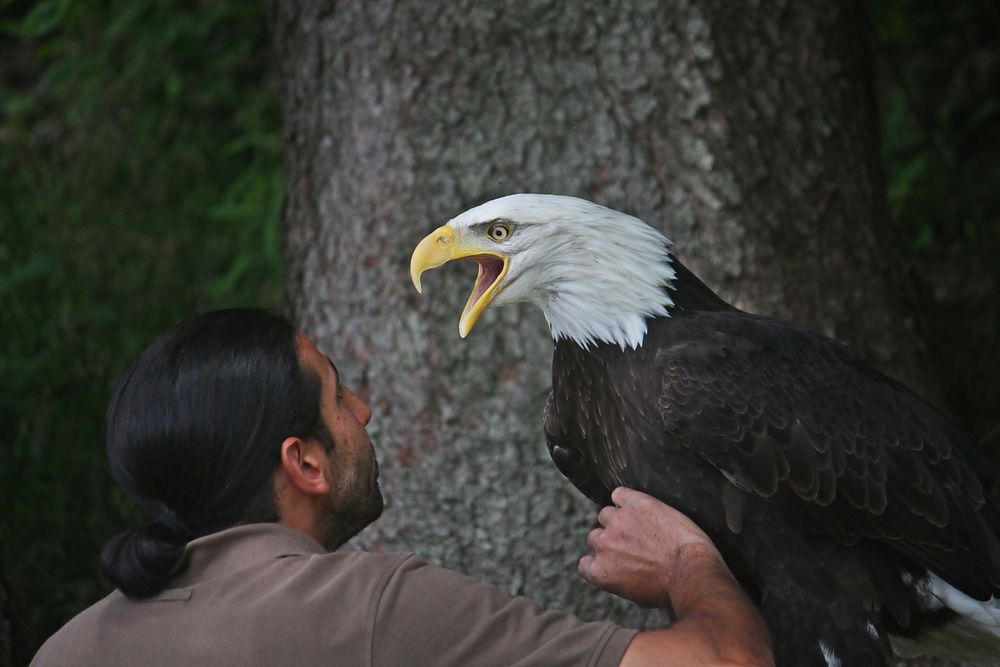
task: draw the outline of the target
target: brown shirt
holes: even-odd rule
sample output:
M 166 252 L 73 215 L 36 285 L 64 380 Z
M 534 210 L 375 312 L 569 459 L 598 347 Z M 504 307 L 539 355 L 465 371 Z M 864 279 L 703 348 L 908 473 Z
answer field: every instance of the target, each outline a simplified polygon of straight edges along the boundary
M 141 665 L 145 666 L 242 665 L 476 666 L 544 666 L 575 665 L 592 667 L 617 665 L 635 632 L 603 622 L 583 622 L 570 614 L 544 609 L 521 597 L 511 598 L 498 589 L 429 564 L 409 553 L 328 552 L 306 535 L 279 524 L 256 524 L 229 529 L 190 542 L 185 563 L 166 591 L 150 599 L 133 600 L 116 591 L 72 619 L 43 645 L 31 665 Z

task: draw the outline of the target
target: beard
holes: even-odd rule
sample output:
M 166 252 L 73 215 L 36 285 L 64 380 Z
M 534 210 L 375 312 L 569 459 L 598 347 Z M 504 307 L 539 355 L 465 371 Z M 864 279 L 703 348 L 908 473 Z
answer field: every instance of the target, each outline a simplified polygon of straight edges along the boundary
M 376 477 L 374 475 L 361 479 L 356 478 L 345 488 L 331 489 L 324 502 L 323 545 L 328 551 L 334 551 L 381 516 L 384 506 L 384 500 Z

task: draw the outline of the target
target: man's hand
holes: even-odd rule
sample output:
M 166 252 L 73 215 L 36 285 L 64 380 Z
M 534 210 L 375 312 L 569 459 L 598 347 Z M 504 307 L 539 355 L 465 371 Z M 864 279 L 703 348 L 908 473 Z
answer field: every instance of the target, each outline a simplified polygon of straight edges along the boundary
M 683 514 L 649 495 L 620 486 L 611 493 L 613 505 L 604 507 L 598 515 L 599 526 L 589 533 L 587 542 L 591 552 L 580 560 L 578 569 L 581 575 L 594 585 L 646 607 L 666 608 L 669 602 L 669 593 L 677 576 L 682 576 L 688 560 L 713 559 L 721 563 L 721 557 L 707 535 Z
M 683 514 L 647 494 L 620 487 L 610 494 L 613 506 L 603 508 L 597 518 L 599 525 L 586 537 L 591 553 L 580 559 L 580 574 L 594 585 L 646 607 L 672 607 L 678 620 L 668 628 L 641 632 L 633 639 L 621 661 L 621 667 L 663 667 L 667 665 L 774 665 L 765 622 L 740 588 L 707 535 Z
M 599 527 L 590 532 L 587 541 L 592 552 L 579 561 L 580 574 L 596 586 L 647 607 L 673 608 L 677 621 L 668 628 L 642 632 L 633 639 L 621 661 L 621 667 L 662 667 L 666 665 L 723 665 L 774 666 L 768 632 L 763 620 L 740 588 L 707 535 L 684 515 L 651 496 L 625 488 L 616 488 L 611 496 L 613 505 L 603 508 L 598 515 Z

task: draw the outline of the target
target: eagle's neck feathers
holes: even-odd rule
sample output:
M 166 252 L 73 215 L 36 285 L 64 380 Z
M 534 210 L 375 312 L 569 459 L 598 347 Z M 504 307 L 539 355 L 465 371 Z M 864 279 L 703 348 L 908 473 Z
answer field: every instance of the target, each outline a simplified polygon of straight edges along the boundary
M 582 266 L 567 268 L 566 274 L 576 270 L 590 279 L 568 278 L 556 281 L 537 303 L 546 318 L 553 340 L 568 339 L 585 348 L 600 343 L 614 344 L 623 349 L 640 347 L 647 331 L 646 318 L 668 315 L 673 302 L 667 289 L 674 276 L 668 253 L 664 249 L 664 256 L 655 263 L 648 264 L 645 270 L 635 266 L 621 273 L 606 272 L 597 267 Z M 656 276 L 650 279 L 649 272 Z
M 623 349 L 640 347 L 646 335 L 646 318 L 668 315 L 673 302 L 668 290 L 675 278 L 669 239 L 637 218 L 582 200 L 561 197 L 558 208 L 537 213 L 546 222 L 536 223 L 529 219 L 516 233 L 521 236 L 519 252 L 513 255 L 510 268 L 511 280 L 496 302 L 530 301 L 542 309 L 554 340 L 568 339 L 585 348 L 602 343 L 615 344 Z

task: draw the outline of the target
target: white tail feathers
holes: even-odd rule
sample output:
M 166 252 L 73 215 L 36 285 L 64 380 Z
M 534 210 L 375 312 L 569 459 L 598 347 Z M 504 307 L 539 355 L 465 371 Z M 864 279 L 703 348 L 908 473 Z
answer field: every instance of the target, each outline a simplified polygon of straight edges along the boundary
M 1000 600 L 993 598 L 984 602 L 969 597 L 935 576 L 931 574 L 925 584 L 926 602 L 929 609 L 947 607 L 960 614 L 953 621 L 928 631 L 915 638 L 890 637 L 894 651 L 902 657 L 929 655 L 955 660 L 967 661 L 982 666 L 1000 666 Z

